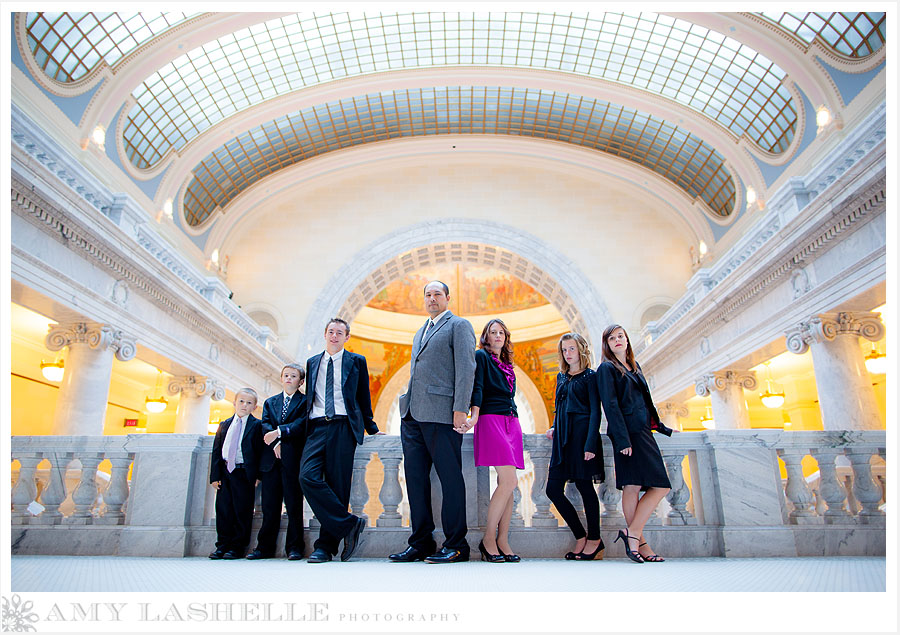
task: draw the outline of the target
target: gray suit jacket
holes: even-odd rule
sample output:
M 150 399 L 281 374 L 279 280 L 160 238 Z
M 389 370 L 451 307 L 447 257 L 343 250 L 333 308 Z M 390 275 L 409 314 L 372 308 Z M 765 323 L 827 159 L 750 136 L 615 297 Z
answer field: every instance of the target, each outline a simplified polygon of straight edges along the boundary
M 407 393 L 400 396 L 399 405 L 401 418 L 410 415 L 419 422 L 453 423 L 453 411 L 468 412 L 475 374 L 475 335 L 470 323 L 448 311 L 429 332 L 423 342 L 424 324 L 414 336 L 411 357 L 411 375 Z

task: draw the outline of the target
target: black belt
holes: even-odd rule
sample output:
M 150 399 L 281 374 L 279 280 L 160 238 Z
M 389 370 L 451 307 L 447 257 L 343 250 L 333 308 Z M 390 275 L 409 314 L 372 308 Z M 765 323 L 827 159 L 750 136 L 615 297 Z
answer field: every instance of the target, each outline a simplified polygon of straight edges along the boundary
M 336 422 L 349 421 L 349 417 L 345 415 L 337 415 L 334 417 L 322 417 L 312 418 L 308 421 L 313 424 L 324 423 L 332 423 Z

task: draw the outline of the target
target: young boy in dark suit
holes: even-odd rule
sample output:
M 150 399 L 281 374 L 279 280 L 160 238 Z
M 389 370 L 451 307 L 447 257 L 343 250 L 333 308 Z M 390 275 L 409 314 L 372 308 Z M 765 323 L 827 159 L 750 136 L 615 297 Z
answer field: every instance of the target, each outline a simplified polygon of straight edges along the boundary
M 299 476 L 300 462 L 305 440 L 305 395 L 298 390 L 303 386 L 307 371 L 300 365 L 293 363 L 283 367 L 281 374 L 282 393 L 271 396 L 264 402 L 261 425 L 263 433 L 271 431 L 279 426 L 298 422 L 300 430 L 298 434 L 275 446 L 265 445 L 260 467 L 262 522 L 257 538 L 257 547 L 246 558 L 253 560 L 274 557 L 276 540 L 280 526 L 282 513 L 282 501 L 287 512 L 288 522 L 285 539 L 285 552 L 289 560 L 300 560 L 303 556 L 305 548 L 303 530 L 303 498 Z
M 217 539 L 215 550 L 209 555 L 209 559 L 225 559 L 230 560 L 242 558 L 250 542 L 255 488 L 259 461 L 263 448 L 261 421 L 251 414 L 257 405 L 258 395 L 252 388 L 241 388 L 235 395 L 233 416 L 220 423 L 214 439 L 210 467 L 210 483 L 217 489 L 215 506 Z

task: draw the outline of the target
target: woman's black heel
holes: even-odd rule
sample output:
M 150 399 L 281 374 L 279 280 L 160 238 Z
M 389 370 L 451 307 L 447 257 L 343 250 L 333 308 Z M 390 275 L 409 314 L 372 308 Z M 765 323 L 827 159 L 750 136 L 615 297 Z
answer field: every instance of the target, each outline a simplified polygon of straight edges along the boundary
M 601 560 L 603 559 L 603 552 L 605 548 L 602 538 L 594 552 L 590 553 L 582 552 L 575 555 L 575 560 L 592 560 L 596 559 Z
M 482 540 L 478 546 L 480 553 L 481 551 L 482 560 L 493 563 L 505 562 L 506 561 L 503 555 L 497 554 L 492 554 L 487 551 Z
M 657 554 L 645 555 L 641 554 L 645 561 L 650 562 L 665 562 L 665 559 Z M 639 544 L 639 547 L 647 545 L 646 541 Z
M 521 561 L 521 557 L 516 554 L 507 554 L 498 546 L 498 550 L 506 562 L 516 563 Z
M 623 542 L 625 551 L 628 558 L 637 563 L 644 563 L 645 561 L 643 557 L 639 552 L 631 550 L 628 541 L 630 539 L 640 540 L 639 538 L 630 536 L 626 531 L 619 530 L 615 542 L 621 539 Z

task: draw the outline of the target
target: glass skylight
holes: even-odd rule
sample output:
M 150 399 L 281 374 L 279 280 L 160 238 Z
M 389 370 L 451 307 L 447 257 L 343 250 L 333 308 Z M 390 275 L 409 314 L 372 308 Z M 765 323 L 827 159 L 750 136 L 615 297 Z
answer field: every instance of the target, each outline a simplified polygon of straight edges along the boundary
M 690 196 L 704 200 L 715 213 L 725 218 L 732 213 L 735 200 L 734 180 L 725 168 L 723 157 L 699 138 L 670 123 L 647 114 L 611 103 L 549 91 L 502 87 L 445 87 L 375 93 L 323 104 L 286 115 L 253 128 L 216 149 L 195 168 L 184 198 L 184 218 L 190 226 L 199 226 L 219 207 L 224 207 L 241 192 L 263 178 L 300 161 L 338 149 L 395 138 L 444 134 L 497 134 L 527 136 L 575 144 L 612 154 L 650 169 L 683 188 Z
M 186 53 L 150 76 L 132 93 L 137 102 L 124 124 L 124 143 L 129 160 L 140 169 L 152 166 L 171 148 L 180 149 L 194 137 L 225 118 L 262 101 L 305 87 L 341 78 L 396 69 L 457 65 L 504 66 L 558 70 L 623 83 L 665 96 L 714 119 L 736 135 L 746 133 L 764 149 L 779 154 L 788 147 L 795 131 L 796 107 L 782 82 L 785 72 L 756 51 L 728 37 L 683 20 L 650 13 L 549 14 L 545 13 L 339 13 L 319 15 L 304 13 L 276 19 L 239 30 Z
M 797 12 L 793 13 L 763 12 L 762 15 L 796 35 L 809 44 L 818 36 L 826 43 L 838 52 L 849 57 L 859 58 L 868 56 L 881 48 L 886 41 L 886 22 L 884 13 L 867 13 Z
M 27 13 L 26 20 L 28 45 L 37 63 L 49 77 L 60 82 L 74 82 L 86 75 L 101 59 L 111 66 L 140 45 L 154 36 L 187 18 L 189 14 L 177 12 L 159 13 Z

